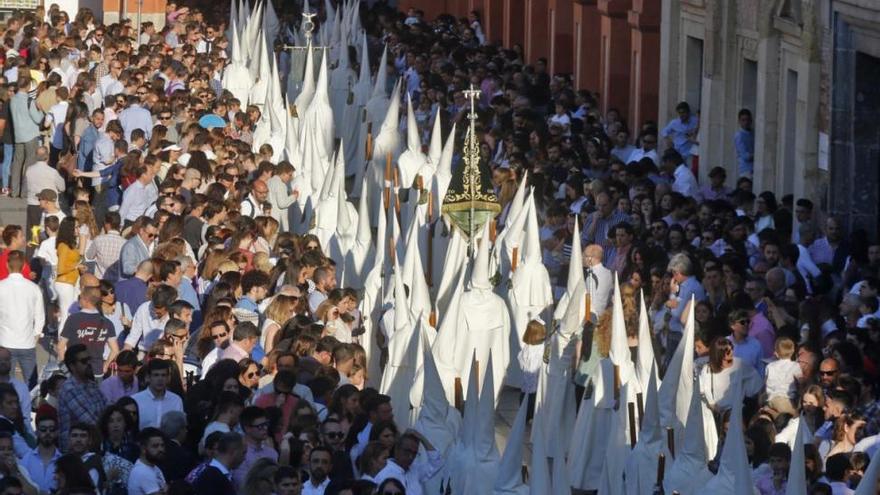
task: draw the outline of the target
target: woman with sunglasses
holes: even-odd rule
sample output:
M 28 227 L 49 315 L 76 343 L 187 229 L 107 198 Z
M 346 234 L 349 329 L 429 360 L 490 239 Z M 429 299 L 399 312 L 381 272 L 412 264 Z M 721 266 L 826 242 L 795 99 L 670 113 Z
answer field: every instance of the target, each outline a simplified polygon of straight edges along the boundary
M 259 382 L 260 372 L 257 362 L 249 358 L 245 358 L 238 362 L 239 370 L 238 380 L 241 385 L 251 391 L 256 390 Z
M 740 359 L 734 356 L 734 345 L 727 337 L 717 336 L 712 341 L 709 347 L 709 362 L 702 369 L 699 374 L 700 386 L 704 403 L 716 414 L 720 414 L 730 409 L 737 399 L 730 396 L 729 391 L 732 385 L 732 379 L 738 376 L 741 381 L 744 397 L 755 397 L 763 388 L 763 380 L 751 365 L 747 365 Z

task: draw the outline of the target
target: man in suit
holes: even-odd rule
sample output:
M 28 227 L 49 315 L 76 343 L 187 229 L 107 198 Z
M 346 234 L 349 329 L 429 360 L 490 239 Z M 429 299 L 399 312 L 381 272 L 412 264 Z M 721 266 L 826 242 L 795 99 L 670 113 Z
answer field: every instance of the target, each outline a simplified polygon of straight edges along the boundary
M 160 429 L 167 438 L 165 459 L 159 465 L 165 478 L 169 483 L 175 481 L 182 480 L 196 464 L 193 454 L 189 450 L 182 446 L 186 439 L 187 433 L 187 423 L 186 414 L 181 411 L 169 411 L 164 413 L 161 419 Z
M 145 219 L 138 233 L 125 242 L 120 252 L 120 265 L 122 278 L 128 278 L 133 276 L 137 270 L 138 264 L 145 260 L 149 259 L 154 245 L 154 240 L 158 234 L 158 226 L 154 219 Z
M 236 495 L 236 489 L 231 478 L 233 470 L 239 466 L 244 460 L 244 443 L 242 437 L 238 433 L 231 432 L 223 434 L 217 446 L 214 458 L 198 477 L 192 485 L 198 495 Z
M 600 318 L 607 308 L 613 288 L 612 272 L 602 264 L 604 254 L 604 250 L 599 244 L 591 244 L 584 249 L 583 256 L 583 263 L 586 281 L 586 286 L 591 298 L 591 311 L 595 316 L 597 322 Z

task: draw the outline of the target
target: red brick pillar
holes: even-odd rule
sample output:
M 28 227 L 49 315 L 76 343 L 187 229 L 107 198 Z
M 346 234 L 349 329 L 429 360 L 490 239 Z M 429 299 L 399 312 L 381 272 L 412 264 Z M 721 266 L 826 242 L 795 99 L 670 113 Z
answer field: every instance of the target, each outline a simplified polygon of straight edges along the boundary
M 482 18 L 484 32 L 488 43 L 500 42 L 504 39 L 505 29 L 505 0 L 483 0 L 483 9 L 480 13 Z
M 573 24 L 572 20 L 573 10 L 573 0 L 550 0 L 548 10 L 550 34 L 550 51 L 549 70 L 551 74 L 562 73 L 572 73 L 574 64 L 573 55 Z
M 630 100 L 631 104 L 628 116 L 628 123 L 631 129 L 635 130 L 647 119 L 656 121 L 659 101 L 660 21 L 660 6 L 659 2 L 648 0 L 633 0 L 632 9 L 629 13 L 629 23 L 631 27 L 631 51 Z
M 525 46 L 524 40 L 525 36 L 525 9 L 524 0 L 503 0 L 503 20 L 504 26 L 502 38 L 502 43 L 505 47 L 510 48 L 517 43 L 521 43 Z
M 103 14 L 103 22 L 106 26 L 119 21 L 120 8 L 124 1 L 126 6 L 125 17 L 131 19 L 134 25 L 137 19 L 138 4 L 137 0 L 102 0 L 101 5 L 104 12 L 95 12 L 97 18 L 101 19 Z M 141 22 L 153 22 L 156 27 L 157 31 L 162 29 L 165 24 L 165 12 L 166 0 L 143 0 L 141 11 Z M 69 14 L 73 16 L 75 12 Z
M 631 35 L 627 18 L 633 0 L 598 0 L 598 10 L 601 18 L 600 89 L 600 105 L 603 113 L 612 107 L 619 109 L 622 115 L 628 115 L 629 84 Z
M 573 5 L 573 24 L 574 68 L 575 88 L 593 91 L 599 91 L 601 87 L 599 74 L 601 39 L 600 17 L 598 12 L 596 0 L 581 0 Z
M 546 0 L 525 0 L 526 7 L 525 46 L 525 64 L 533 64 L 538 58 L 545 57 L 549 57 L 549 30 L 548 7 Z

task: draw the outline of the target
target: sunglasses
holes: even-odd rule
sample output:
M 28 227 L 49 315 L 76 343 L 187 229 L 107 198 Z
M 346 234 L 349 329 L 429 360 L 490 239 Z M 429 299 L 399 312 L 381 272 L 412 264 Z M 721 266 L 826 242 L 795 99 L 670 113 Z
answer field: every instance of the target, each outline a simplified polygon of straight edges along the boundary
M 250 373 L 246 373 L 245 376 L 246 378 L 251 379 L 256 377 L 260 374 L 257 372 L 248 372 Z
M 745 326 L 749 324 L 749 320 L 745 319 L 740 319 L 742 320 L 737 320 L 736 323 Z
M 267 422 L 257 423 L 259 424 L 255 424 L 249 425 L 253 428 L 264 429 L 268 429 L 269 425 L 268 420 Z
M 340 432 L 329 432 L 324 435 L 328 437 L 329 438 L 342 438 L 345 436 L 344 433 Z
M 57 431 L 57 427 L 39 427 L 38 430 L 40 433 L 55 432 Z
M 181 335 L 171 334 L 169 337 L 173 340 L 182 341 L 187 339 L 188 337 L 188 335 L 187 334 Z
M 820 370 L 819 373 L 820 375 L 825 376 L 831 376 L 836 374 L 840 370 L 836 370 L 824 371 Z
M 90 357 L 86 357 L 84 358 L 83 358 L 76 360 L 77 363 L 82 364 L 89 364 L 91 363 L 91 359 Z
M 213 335 L 210 337 L 214 340 L 218 340 L 223 339 L 227 337 L 228 333 L 224 332 L 225 333 L 214 335 Z

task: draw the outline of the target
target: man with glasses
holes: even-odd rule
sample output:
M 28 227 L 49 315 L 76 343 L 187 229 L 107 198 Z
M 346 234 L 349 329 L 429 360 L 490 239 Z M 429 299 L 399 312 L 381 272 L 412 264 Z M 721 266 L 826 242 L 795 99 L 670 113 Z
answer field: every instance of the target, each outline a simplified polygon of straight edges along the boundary
M 92 359 L 91 368 L 100 376 L 109 368 L 119 351 L 115 330 L 113 323 L 99 312 L 99 306 L 101 297 L 100 288 L 96 287 L 87 287 L 81 291 L 79 299 L 80 308 L 79 312 L 72 314 L 66 319 L 63 327 L 60 332 L 57 347 L 59 355 L 63 354 L 69 344 L 81 344 L 85 346 Z M 105 346 L 109 347 L 110 353 L 106 362 L 103 358 Z
M 158 428 L 161 422 L 162 415 L 170 411 L 183 411 L 183 403 L 181 397 L 167 389 L 170 380 L 172 363 L 168 360 L 158 359 L 152 359 L 146 366 L 146 374 L 149 383 L 148 388 L 132 396 L 138 406 L 139 416 L 139 429 L 151 427 Z
M 232 472 L 233 480 L 239 489 L 243 488 L 245 479 L 252 466 L 260 459 L 265 458 L 277 463 L 279 455 L 268 441 L 270 423 L 264 409 L 254 406 L 244 408 L 240 416 L 240 423 L 244 433 L 245 453 L 243 462 Z
M 332 452 L 332 460 L 333 468 L 330 474 L 331 479 L 336 480 L 344 480 L 353 479 L 354 475 L 351 463 L 348 460 L 348 454 L 345 448 L 345 438 L 346 434 L 338 418 L 334 417 L 330 417 L 324 421 L 321 427 L 322 441 L 325 446 L 329 447 Z
M 173 114 L 169 108 L 164 108 L 158 111 L 158 119 L 156 123 L 165 126 L 167 130 L 165 139 L 173 143 L 178 143 L 180 140 L 180 136 L 178 132 L 176 124 L 173 120 Z
M 375 477 L 376 483 L 380 485 L 388 478 L 395 478 L 403 484 L 407 495 L 421 495 L 425 493 L 423 483 L 436 474 L 444 466 L 444 460 L 442 456 L 428 440 L 420 433 L 410 428 L 398 438 L 393 451 L 393 457 L 388 459 L 385 466 Z M 425 448 L 427 462 L 413 465 L 421 446 Z
M 652 160 L 655 165 L 659 165 L 659 157 L 656 150 L 657 142 L 657 135 L 653 132 L 644 132 L 641 137 L 641 147 L 633 150 L 627 160 L 627 164 L 640 161 L 644 158 L 648 158 Z
M 836 381 L 840 373 L 840 369 L 839 362 L 833 356 L 825 359 L 820 363 L 819 372 L 819 384 L 826 390 L 832 388 Z
M 261 215 L 262 211 L 262 205 L 267 201 L 269 192 L 267 184 L 261 180 L 255 180 L 252 184 L 250 193 L 241 203 L 240 212 L 242 216 L 253 218 Z
M 220 321 L 210 322 L 206 328 L 210 333 L 210 338 L 214 345 L 214 347 L 202 360 L 201 378 L 204 379 L 209 369 L 220 359 L 220 355 L 229 345 L 231 338 L 231 333 L 230 328 L 226 322 Z
M 754 338 L 749 335 L 750 321 L 748 310 L 742 309 L 732 311 L 728 317 L 728 323 L 732 333 L 728 338 L 733 345 L 733 353 L 734 357 L 738 358 L 745 364 L 751 365 L 757 372 L 759 376 L 764 377 L 764 371 L 763 352 L 760 343 Z
M 112 59 L 109 64 L 109 73 L 98 79 L 101 93 L 104 97 L 120 95 L 124 90 L 124 86 L 119 78 L 123 70 L 122 63 L 117 59 Z M 120 105 L 120 106 L 125 104 L 124 99 Z M 119 104 L 119 99 L 117 99 L 117 103 Z
M 70 374 L 61 387 L 58 400 L 58 412 L 60 427 L 60 434 L 62 451 L 66 451 L 71 426 L 76 423 L 83 423 L 94 426 L 107 406 L 107 402 L 94 379 L 95 375 L 92 366 L 92 358 L 86 346 L 78 343 L 67 347 L 64 353 L 64 363 Z
M 155 220 L 144 217 L 139 231 L 127 241 L 126 241 L 121 250 L 119 260 L 122 278 L 128 278 L 134 276 L 135 272 L 142 261 L 150 259 L 151 254 L 155 245 L 154 241 L 158 234 L 158 226 Z
M 55 469 L 56 461 L 62 456 L 57 446 L 58 436 L 58 421 L 54 413 L 38 412 L 36 419 L 36 432 L 37 446 L 20 460 L 30 479 L 34 482 L 41 493 L 53 493 L 57 488 L 55 480 Z

